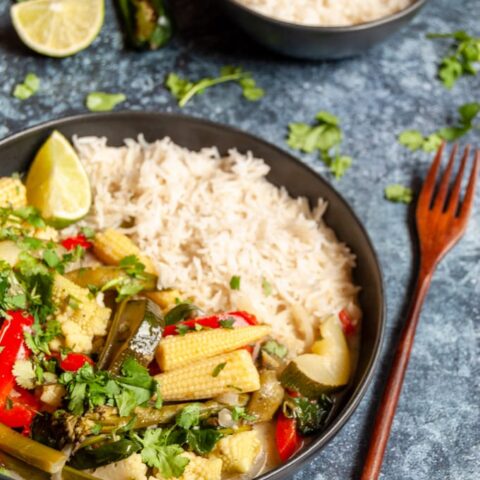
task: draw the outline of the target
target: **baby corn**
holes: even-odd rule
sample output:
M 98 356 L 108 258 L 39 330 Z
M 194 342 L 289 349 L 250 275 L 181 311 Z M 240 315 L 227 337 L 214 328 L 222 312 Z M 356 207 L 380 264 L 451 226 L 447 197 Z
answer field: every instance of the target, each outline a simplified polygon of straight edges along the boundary
M 155 378 L 159 383 L 163 401 L 197 400 L 211 398 L 229 392 L 242 392 L 246 393 L 258 390 L 260 386 L 259 375 L 251 356 L 245 349 L 232 352 L 198 361 L 191 365 L 157 375 Z
M 122 233 L 112 229 L 106 229 L 105 231 L 96 234 L 93 243 L 93 249 L 96 256 L 103 262 L 109 265 L 118 265 L 121 260 L 128 256 L 135 255 L 145 266 L 145 272 L 156 274 L 153 264 L 149 258 L 141 253 L 140 249 L 136 246 L 132 240 Z
M 20 180 L 16 178 L 8 177 L 0 177 L 0 208 L 9 208 L 16 209 L 27 206 L 26 188 Z
M 188 333 L 183 336 L 169 336 L 163 339 L 160 343 L 156 353 L 156 359 L 162 371 L 170 371 L 190 364 L 199 360 L 217 355 L 238 349 L 244 346 L 255 342 L 269 334 L 271 328 L 267 326 L 250 326 L 246 327 L 236 328 L 231 329 L 221 328 Z

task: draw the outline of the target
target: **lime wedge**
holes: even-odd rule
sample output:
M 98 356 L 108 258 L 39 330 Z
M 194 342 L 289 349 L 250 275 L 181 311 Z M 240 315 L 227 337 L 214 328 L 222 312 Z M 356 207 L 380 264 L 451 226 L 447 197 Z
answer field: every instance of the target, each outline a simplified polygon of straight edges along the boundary
M 37 153 L 28 173 L 26 183 L 28 203 L 39 209 L 44 219 L 57 228 L 62 228 L 82 218 L 88 213 L 91 203 L 91 190 L 87 175 L 73 147 L 61 133 L 54 131 Z
M 34 51 L 51 57 L 65 57 L 76 53 L 88 47 L 94 40 L 100 31 L 104 21 L 104 0 L 29 0 L 14 4 L 11 8 L 11 15 L 14 27 L 23 42 Z

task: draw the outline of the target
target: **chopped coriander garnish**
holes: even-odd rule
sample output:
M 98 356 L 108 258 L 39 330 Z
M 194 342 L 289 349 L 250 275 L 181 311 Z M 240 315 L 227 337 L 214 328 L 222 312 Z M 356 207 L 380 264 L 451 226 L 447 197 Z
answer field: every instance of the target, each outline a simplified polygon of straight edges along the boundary
M 231 277 L 230 282 L 230 288 L 233 290 L 240 290 L 241 281 L 241 277 L 235 275 Z
M 279 358 L 284 358 L 288 354 L 288 350 L 285 346 L 274 340 L 269 340 L 262 346 L 262 350 L 263 350 L 269 354 L 277 356 Z
M 104 112 L 113 110 L 117 105 L 125 101 L 127 97 L 123 93 L 113 94 L 102 92 L 92 92 L 87 95 L 86 100 L 86 105 L 89 110 L 93 112 Z
M 256 101 L 263 97 L 264 93 L 263 89 L 257 87 L 255 81 L 250 73 L 243 71 L 241 67 L 226 66 L 221 69 L 219 77 L 213 78 L 204 78 L 194 82 L 185 79 L 174 73 L 170 73 L 166 80 L 166 85 L 172 94 L 178 101 L 180 107 L 184 107 L 195 95 L 203 93 L 206 89 L 225 82 L 236 82 L 242 87 L 243 95 L 247 100 Z
M 316 116 L 316 122 L 313 126 L 303 123 L 290 123 L 287 143 L 291 148 L 302 151 L 306 153 L 311 153 L 318 151 L 323 162 L 328 166 L 330 171 L 337 179 L 342 177 L 351 165 L 352 161 L 351 157 L 339 154 L 339 149 L 342 139 L 342 132 L 340 128 L 339 119 L 330 113 L 325 111 L 319 111 Z
M 435 39 L 449 39 L 453 41 L 450 47 L 450 54 L 442 59 L 438 71 L 438 76 L 446 88 L 451 89 L 459 78 L 464 75 L 477 75 L 476 64 L 480 63 L 480 37 L 476 38 L 471 36 L 464 31 L 459 31 L 448 34 L 428 34 L 426 38 Z
M 165 429 L 157 428 L 155 429 L 147 429 L 144 434 L 143 438 L 136 434 L 133 437 L 142 444 L 141 455 L 142 461 L 150 467 L 158 469 L 163 478 L 180 477 L 184 471 L 190 460 L 183 455 L 184 451 L 178 444 L 168 444 L 170 429 Z
M 256 420 L 258 418 L 254 415 L 252 415 L 248 414 L 245 407 L 238 406 L 234 406 L 231 411 L 233 421 L 237 422 L 242 419 L 246 421 L 247 422 L 252 422 Z
M 182 324 L 178 324 L 176 327 L 176 333 L 181 336 L 183 336 L 190 331 L 190 328 L 186 325 Z
M 225 367 L 227 363 L 228 362 L 223 362 L 217 365 L 216 365 L 212 372 L 212 377 L 217 377 Z
M 410 204 L 413 199 L 413 194 L 412 189 L 399 184 L 392 184 L 385 187 L 384 193 L 386 199 L 393 202 Z
M 272 286 L 268 280 L 264 278 L 262 280 L 262 286 L 263 294 L 268 297 L 269 296 L 272 294 Z
M 234 327 L 235 319 L 233 318 L 229 318 L 225 319 L 219 320 L 219 323 L 222 328 L 229 329 L 233 329 Z
M 185 429 L 188 429 L 195 426 L 198 426 L 200 422 L 200 415 L 201 410 L 200 408 L 200 404 L 193 403 L 195 404 L 188 405 L 182 409 L 176 418 L 176 424 Z
M 93 229 L 89 227 L 86 226 L 81 228 L 81 233 L 88 239 L 93 239 L 95 235 L 95 233 Z
M 29 98 L 35 94 L 39 90 L 40 84 L 40 79 L 33 73 L 28 73 L 25 77 L 23 83 L 16 85 L 13 92 L 14 97 L 20 100 L 25 100 Z

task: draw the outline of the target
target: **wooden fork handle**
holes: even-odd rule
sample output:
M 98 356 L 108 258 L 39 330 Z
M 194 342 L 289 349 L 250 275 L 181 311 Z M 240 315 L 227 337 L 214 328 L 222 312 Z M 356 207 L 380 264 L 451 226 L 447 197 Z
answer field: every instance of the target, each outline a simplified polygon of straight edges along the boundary
M 391 370 L 375 420 L 371 439 L 362 475 L 360 480 L 376 480 L 379 476 L 383 459 L 400 394 L 414 340 L 415 333 L 422 306 L 428 292 L 433 272 L 421 269 L 412 299 L 406 323 L 402 332 Z

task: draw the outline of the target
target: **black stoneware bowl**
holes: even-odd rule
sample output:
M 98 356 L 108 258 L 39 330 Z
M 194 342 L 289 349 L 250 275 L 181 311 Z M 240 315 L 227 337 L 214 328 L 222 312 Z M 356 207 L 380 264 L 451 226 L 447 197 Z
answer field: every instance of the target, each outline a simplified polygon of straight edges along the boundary
M 198 119 L 177 115 L 158 113 L 122 112 L 103 114 L 89 114 L 53 121 L 33 128 L 0 141 L 0 176 L 26 171 L 36 152 L 52 131 L 56 128 L 69 139 L 74 135 L 84 136 L 89 135 L 106 136 L 112 145 L 121 145 L 124 138 L 133 138 L 142 132 L 149 141 L 167 136 L 180 145 L 193 150 L 216 145 L 222 153 L 235 146 L 241 152 L 252 151 L 255 156 L 265 159 L 271 168 L 268 178 L 273 184 L 285 186 L 292 196 L 306 196 L 313 206 L 319 197 L 328 201 L 329 207 L 325 216 L 326 223 L 335 230 L 339 239 L 349 245 L 357 257 L 357 267 L 354 272 L 354 282 L 361 287 L 360 301 L 363 312 L 362 338 L 358 365 L 349 389 L 339 400 L 323 432 L 313 438 L 309 444 L 286 464 L 261 476 L 262 480 L 278 480 L 287 478 L 318 452 L 342 427 L 358 405 L 372 376 L 378 358 L 384 330 L 384 296 L 381 272 L 377 256 L 367 233 L 358 218 L 346 202 L 326 180 L 291 155 L 260 139 L 236 129 Z
M 419 11 L 428 0 L 417 0 L 409 7 L 395 14 L 374 21 L 352 26 L 332 27 L 325 27 L 307 26 L 283 21 L 264 15 L 244 6 L 236 0 L 219 0 L 228 15 L 247 33 L 259 43 L 281 54 L 297 58 L 314 60 L 329 59 L 338 59 L 357 55 L 391 35 L 410 21 Z

